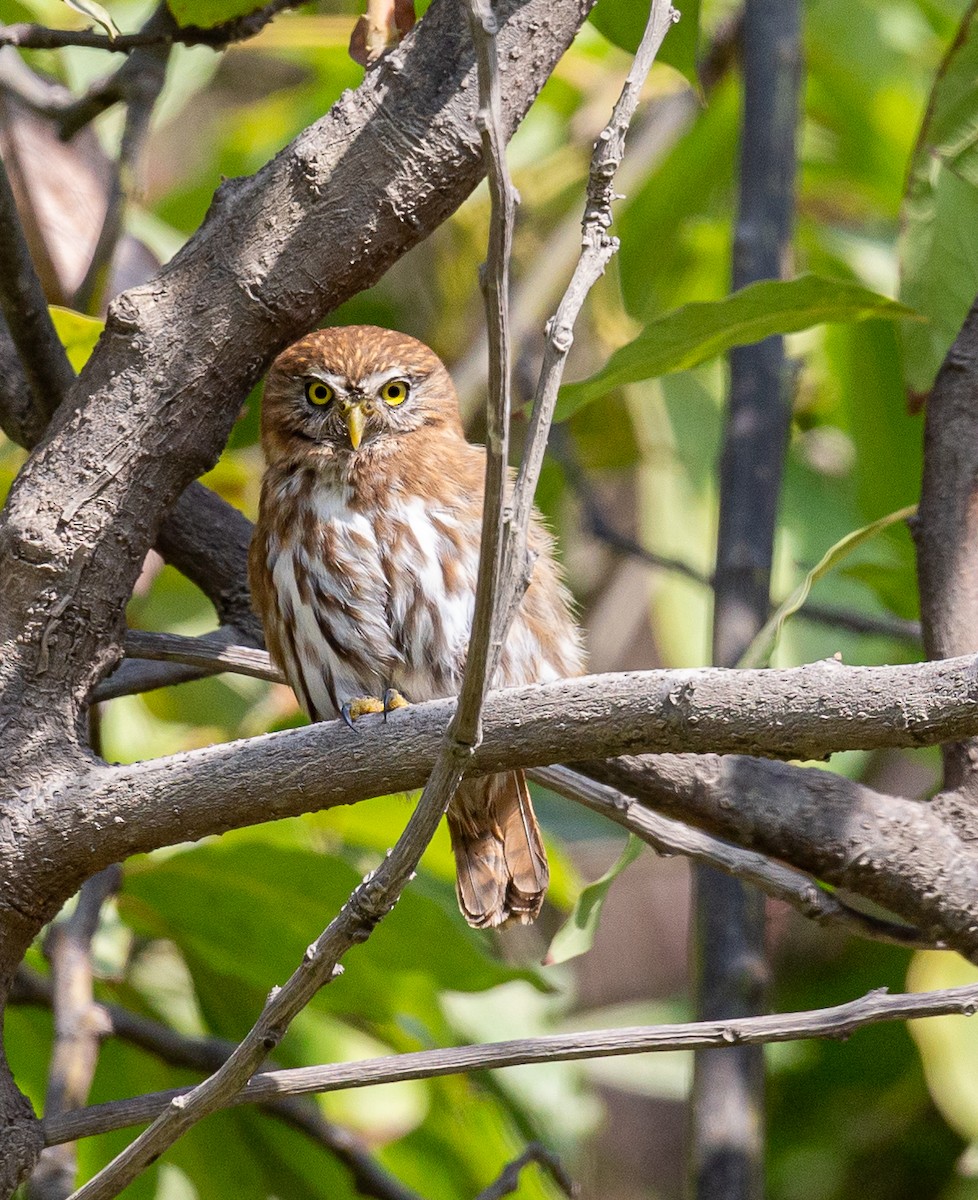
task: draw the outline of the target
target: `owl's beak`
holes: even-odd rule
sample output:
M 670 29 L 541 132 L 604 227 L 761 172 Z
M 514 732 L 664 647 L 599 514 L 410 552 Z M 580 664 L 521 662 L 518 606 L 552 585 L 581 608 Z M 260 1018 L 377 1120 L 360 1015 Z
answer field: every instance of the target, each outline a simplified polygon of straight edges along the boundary
M 353 450 L 358 449 L 362 439 L 366 423 L 366 415 L 362 406 L 358 404 L 353 404 L 345 411 L 344 416 Z

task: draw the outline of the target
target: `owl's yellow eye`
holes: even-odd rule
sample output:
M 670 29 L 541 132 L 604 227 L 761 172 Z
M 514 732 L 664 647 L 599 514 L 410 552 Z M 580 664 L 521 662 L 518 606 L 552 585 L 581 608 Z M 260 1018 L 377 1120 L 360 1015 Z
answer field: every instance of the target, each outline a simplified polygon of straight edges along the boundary
M 334 397 L 334 391 L 330 386 L 323 382 L 318 380 L 309 380 L 305 386 L 305 395 L 307 400 L 312 404 L 318 406 L 324 406 L 330 402 Z
M 382 386 L 379 395 L 388 406 L 398 406 L 406 400 L 409 392 L 409 383 L 401 378 L 389 381 Z

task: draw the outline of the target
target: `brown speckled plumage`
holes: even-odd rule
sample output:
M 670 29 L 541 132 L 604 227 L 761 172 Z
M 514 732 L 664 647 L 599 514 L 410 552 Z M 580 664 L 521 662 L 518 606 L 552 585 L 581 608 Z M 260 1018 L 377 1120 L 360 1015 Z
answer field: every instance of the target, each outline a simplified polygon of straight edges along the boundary
M 323 330 L 306 336 L 281 354 L 268 374 L 262 417 L 262 439 L 267 462 L 258 521 L 249 559 L 253 601 L 263 621 L 269 648 L 312 720 L 335 718 L 352 699 L 383 696 L 390 687 L 414 703 L 457 693 L 461 680 L 472 617 L 480 538 L 485 453 L 465 440 L 454 390 L 444 365 L 430 349 L 406 335 L 364 325 Z M 447 812 L 457 864 L 459 905 L 470 924 L 490 927 L 511 919 L 530 921 L 538 914 L 549 878 L 545 851 L 521 771 L 464 782 Z M 552 541 L 536 517 L 530 535 L 536 558 L 532 580 L 511 629 L 494 683 L 499 686 L 548 681 L 581 672 L 581 642 L 552 553 Z M 309 387 L 330 396 L 326 402 L 312 403 Z

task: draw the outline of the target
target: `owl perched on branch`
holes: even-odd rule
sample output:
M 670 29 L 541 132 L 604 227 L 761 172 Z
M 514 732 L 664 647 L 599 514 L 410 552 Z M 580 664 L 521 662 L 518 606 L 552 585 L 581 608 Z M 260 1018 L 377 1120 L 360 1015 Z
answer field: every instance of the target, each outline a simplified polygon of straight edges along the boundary
M 411 337 L 367 325 L 325 329 L 304 337 L 278 356 L 266 380 L 261 435 L 267 466 L 250 558 L 250 580 L 255 605 L 263 621 L 269 648 L 312 720 L 345 718 L 457 694 L 462 679 L 474 608 L 483 505 L 485 451 L 465 440 L 453 387 L 445 366 L 431 350 Z M 457 893 L 462 914 L 475 927 L 532 921 L 540 911 L 549 878 L 546 856 L 522 771 L 463 781 L 447 812 L 457 871 Z M 582 645 L 552 553 L 551 539 L 535 515 L 529 541 L 535 556 L 532 577 L 503 649 L 493 686 L 546 682 L 581 673 Z

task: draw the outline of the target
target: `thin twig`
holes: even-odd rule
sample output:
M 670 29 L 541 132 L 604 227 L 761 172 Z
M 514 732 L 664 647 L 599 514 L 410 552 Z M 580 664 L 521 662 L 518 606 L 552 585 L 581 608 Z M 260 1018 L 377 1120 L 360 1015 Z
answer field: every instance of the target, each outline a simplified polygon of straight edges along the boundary
M 755 851 L 748 850 L 650 810 L 634 797 L 564 766 L 533 768 L 526 773 L 536 782 L 603 815 L 638 836 L 662 856 L 681 855 L 706 864 L 754 885 L 769 895 L 788 904 L 816 923 L 841 927 L 851 934 L 889 943 L 923 949 L 943 949 L 947 946 L 909 925 L 868 914 L 852 907 L 807 875 Z
M 402 1184 L 375 1161 L 355 1134 L 326 1120 L 315 1103 L 300 1097 L 286 1097 L 262 1103 L 260 1109 L 293 1128 L 332 1153 L 349 1171 L 358 1193 L 378 1200 L 419 1200 L 416 1193 Z M 97 1005 L 105 1028 L 113 1036 L 145 1050 L 170 1065 L 205 1072 L 217 1070 L 234 1051 L 235 1043 L 214 1037 L 193 1037 L 179 1033 L 168 1026 L 116 1004 L 105 1003 Z M 10 1004 L 52 1006 L 54 990 L 50 979 L 22 966 L 15 977 Z
M 573 1198 L 579 1194 L 579 1189 L 569 1175 L 558 1157 L 541 1143 L 529 1143 L 521 1155 L 507 1165 L 496 1179 L 476 1196 L 474 1200 L 499 1200 L 518 1191 L 522 1170 L 532 1163 L 537 1163 L 548 1173 L 564 1195 Z
M 50 1116 L 80 1108 L 86 1103 L 96 1067 L 100 1044 L 109 1029 L 102 1010 L 94 1001 L 91 946 L 105 901 L 118 890 L 121 879 L 120 867 L 108 867 L 86 881 L 79 893 L 76 907 L 68 919 L 51 925 L 43 949 L 52 969 L 51 1004 L 54 1014 L 54 1037 L 44 1112 Z M 73 1142 L 45 1149 L 27 1185 L 27 1200 L 62 1200 L 74 1190 L 78 1159 Z
M 258 34 L 278 13 L 298 6 L 304 0 L 273 0 L 252 12 L 211 27 L 183 26 L 170 31 L 144 31 L 112 37 L 90 30 L 61 30 L 28 23 L 0 25 L 0 46 L 8 45 L 26 49 L 56 49 L 75 46 L 125 53 L 144 47 L 179 44 L 190 46 L 206 45 L 219 50 L 233 42 L 245 40 Z
M 947 1015 L 973 1016 L 978 1009 L 978 984 L 935 991 L 889 995 L 883 987 L 852 1001 L 822 1009 L 725 1021 L 701 1022 L 559 1034 L 510 1041 L 407 1053 L 355 1062 L 292 1069 L 259 1074 L 229 1100 L 231 1104 L 257 1103 L 284 1096 L 326 1092 L 514 1066 L 646 1053 L 823 1038 L 845 1039 L 860 1027 L 881 1022 Z M 189 1089 L 178 1089 L 95 1106 L 43 1122 L 45 1143 L 51 1145 L 145 1122 L 189 1093 Z
M 505 582 L 500 605 L 501 629 L 496 641 L 500 642 L 528 584 L 533 567 L 528 548 L 528 535 L 534 495 L 540 473 L 561 381 L 573 340 L 573 328 L 588 293 L 618 248 L 618 240 L 606 232 L 611 225 L 615 175 L 624 154 L 625 137 L 640 98 L 641 89 L 667 31 L 680 15 L 667 0 L 653 0 L 645 32 L 609 121 L 596 140 L 588 176 L 587 196 L 582 226 L 582 250 L 571 279 L 556 312 L 547 325 L 544 358 L 536 388 L 522 463 L 518 474 L 506 548 Z
M 502 211 L 494 205 L 486 293 L 490 327 L 495 326 L 498 352 L 490 371 L 490 393 L 487 412 L 489 430 L 481 554 L 472 632 L 458 704 L 428 781 L 400 839 L 379 868 L 356 888 L 345 906 L 306 953 L 305 959 L 282 988 L 273 992 L 254 1026 L 222 1067 L 187 1095 L 177 1098 L 134 1142 L 73 1195 L 73 1200 L 111 1200 L 202 1117 L 230 1103 L 316 992 L 343 970 L 338 961 L 351 946 L 365 940 L 394 905 L 414 872 L 461 780 L 481 736 L 481 714 L 486 691 L 501 552 L 503 495 L 505 491 L 509 388 L 505 338 L 506 279 L 508 273 L 513 196 L 507 196 Z M 484 0 L 472 0 L 471 25 L 478 66 L 480 105 L 476 121 L 482 131 L 492 193 L 505 184 L 504 144 L 494 19 Z

